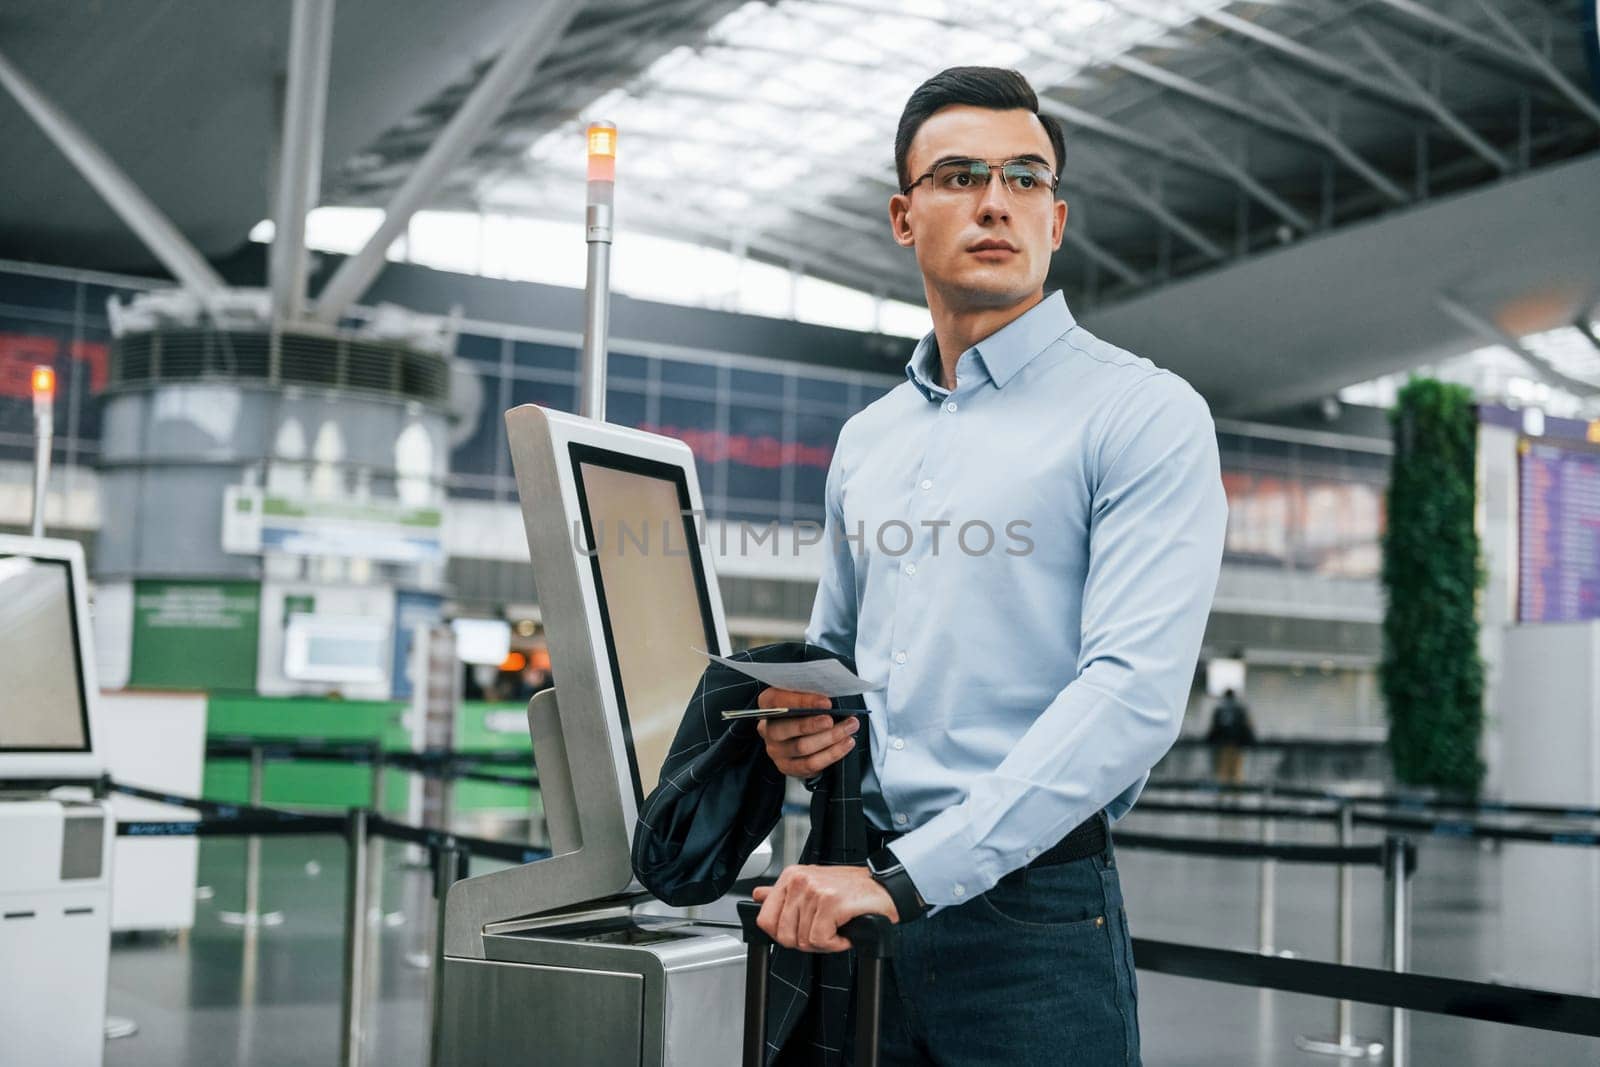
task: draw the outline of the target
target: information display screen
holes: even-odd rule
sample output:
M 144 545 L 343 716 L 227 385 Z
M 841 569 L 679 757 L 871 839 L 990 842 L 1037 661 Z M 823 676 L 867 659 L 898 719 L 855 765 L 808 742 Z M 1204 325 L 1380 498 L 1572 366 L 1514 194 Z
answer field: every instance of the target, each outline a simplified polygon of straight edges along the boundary
M 1525 622 L 1560 622 L 1600 618 L 1600 449 L 1525 440 L 1519 443 L 1519 555 L 1518 620 Z

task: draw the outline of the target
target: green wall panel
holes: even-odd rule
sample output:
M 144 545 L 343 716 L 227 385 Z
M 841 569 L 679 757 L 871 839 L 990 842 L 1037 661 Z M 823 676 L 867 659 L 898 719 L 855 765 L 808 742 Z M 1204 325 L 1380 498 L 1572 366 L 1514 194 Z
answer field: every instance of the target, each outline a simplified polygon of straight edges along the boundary
M 141 579 L 135 582 L 130 686 L 151 688 L 253 691 L 256 686 L 260 599 L 260 583 L 231 581 L 158 581 Z
M 409 706 L 399 702 L 353 701 L 318 698 L 279 698 L 227 694 L 211 696 L 207 736 L 232 739 L 360 741 L 379 739 L 386 751 L 409 751 L 410 741 L 401 721 Z M 270 761 L 265 767 L 262 798 L 267 805 L 340 808 L 369 805 L 371 796 L 371 767 L 306 761 Z M 525 729 L 511 731 L 526 709 L 521 705 L 469 703 L 461 708 L 456 730 L 458 751 L 530 751 L 528 766 L 509 765 L 494 771 L 518 776 L 531 767 L 531 745 Z M 528 789 L 496 783 L 457 781 L 454 802 L 456 810 L 463 813 L 492 810 L 527 811 L 531 800 Z M 241 759 L 207 758 L 203 796 L 237 803 L 248 800 L 248 761 Z M 389 768 L 385 780 L 385 812 L 403 814 L 412 774 Z

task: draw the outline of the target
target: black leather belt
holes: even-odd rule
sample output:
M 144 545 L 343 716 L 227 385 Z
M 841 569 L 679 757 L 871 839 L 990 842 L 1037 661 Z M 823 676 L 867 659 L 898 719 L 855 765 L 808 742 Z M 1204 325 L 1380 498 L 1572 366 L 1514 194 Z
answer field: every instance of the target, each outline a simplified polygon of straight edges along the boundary
M 1062 839 L 1028 863 L 1026 867 L 1047 867 L 1075 861 L 1105 851 L 1108 842 L 1107 821 L 1102 812 L 1097 812 L 1073 829 Z M 868 852 L 874 852 L 904 835 L 897 832 L 882 831 L 868 824 L 867 829 Z

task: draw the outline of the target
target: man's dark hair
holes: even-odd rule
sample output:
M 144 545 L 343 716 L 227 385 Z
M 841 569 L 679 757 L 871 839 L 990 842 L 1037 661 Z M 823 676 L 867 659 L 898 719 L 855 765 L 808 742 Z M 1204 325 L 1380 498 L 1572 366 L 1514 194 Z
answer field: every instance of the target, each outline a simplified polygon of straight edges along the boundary
M 1064 165 L 1065 143 L 1062 127 L 1053 116 L 1040 114 L 1037 96 L 1023 75 L 1014 70 L 992 67 L 964 66 L 945 69 L 922 83 L 910 96 L 900 118 L 895 139 L 894 152 L 899 185 L 902 189 L 912 181 L 907 162 L 910 146 L 917 132 L 927 119 L 942 108 L 953 105 L 966 105 L 998 110 L 1025 109 L 1037 115 L 1045 130 L 1055 153 L 1054 169 L 1059 175 Z

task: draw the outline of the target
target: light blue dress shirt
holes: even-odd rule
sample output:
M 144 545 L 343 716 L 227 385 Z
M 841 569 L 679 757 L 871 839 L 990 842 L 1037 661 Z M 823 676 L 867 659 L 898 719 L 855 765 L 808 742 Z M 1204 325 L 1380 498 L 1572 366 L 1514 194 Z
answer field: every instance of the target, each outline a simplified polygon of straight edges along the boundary
M 1103 807 L 1114 820 L 1130 810 L 1155 764 L 1179 734 L 1220 566 L 1227 510 L 1212 419 L 1205 401 L 1181 378 L 1094 336 L 1076 323 L 1060 293 L 1055 293 L 959 357 L 955 390 L 940 388 L 935 337 L 923 337 L 906 368 L 908 380 L 852 417 L 842 428 L 827 477 L 824 545 L 830 548 L 805 639 L 855 658 L 860 675 L 883 688 L 866 694 L 872 765 L 861 786 L 869 819 L 881 828 L 908 832 L 892 848 L 929 904 L 954 905 L 981 894 Z

